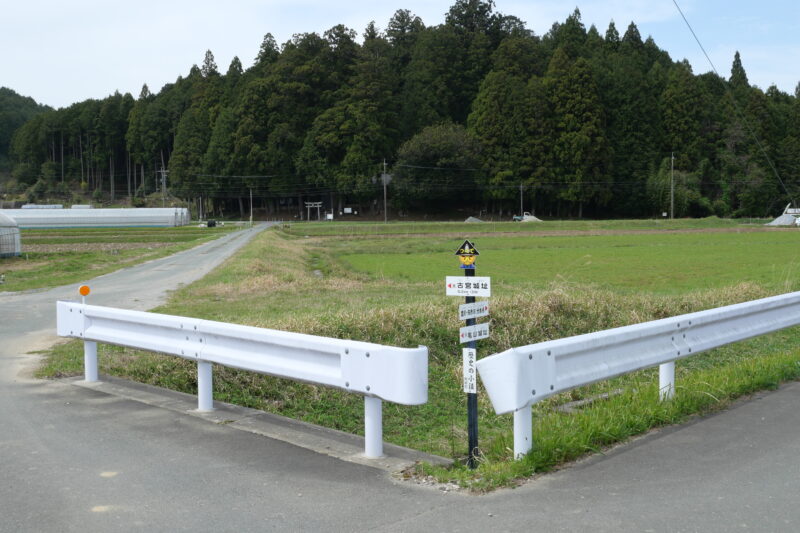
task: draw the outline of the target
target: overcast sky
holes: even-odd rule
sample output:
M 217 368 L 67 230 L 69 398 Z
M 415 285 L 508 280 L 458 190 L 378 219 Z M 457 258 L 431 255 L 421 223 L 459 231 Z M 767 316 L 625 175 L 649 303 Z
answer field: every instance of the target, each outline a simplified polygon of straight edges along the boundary
M 372 19 L 382 29 L 397 9 L 409 9 L 428 25 L 441 24 L 453 0 L 374 0 L 367 2 L 347 0 L 328 1 L 318 0 L 141 0 L 123 3 L 104 0 L 2 0 L 0 7 L 0 84 L 52 107 L 62 107 L 90 98 L 103 98 L 117 90 L 137 97 L 144 82 L 155 92 L 181 75 L 186 75 L 193 64 L 200 64 L 207 48 L 213 52 L 220 71 L 225 72 L 233 57 L 238 55 L 246 69 L 251 65 L 264 35 L 270 31 L 281 45 L 295 33 L 322 32 L 341 22 L 360 33 Z M 800 77 L 800 4 L 797 0 L 677 0 L 720 74 L 728 78 L 734 52 L 739 49 L 750 83 L 765 89 L 774 83 L 782 90 L 793 94 Z M 630 22 L 635 21 L 643 38 L 652 35 L 658 45 L 676 60 L 688 58 L 697 74 L 711 69 L 671 0 L 587 0 L 576 2 L 557 0 L 496 0 L 495 11 L 521 18 L 538 36 L 546 33 L 554 21 L 563 21 L 578 5 L 587 28 L 594 23 L 602 35 L 612 19 L 622 35 Z

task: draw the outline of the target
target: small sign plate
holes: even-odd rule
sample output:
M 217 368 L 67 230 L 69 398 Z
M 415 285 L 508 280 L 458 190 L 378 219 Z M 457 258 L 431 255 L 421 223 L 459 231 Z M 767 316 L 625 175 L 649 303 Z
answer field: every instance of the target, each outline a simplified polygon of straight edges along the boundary
M 446 276 L 446 295 L 453 296 L 472 296 L 487 297 L 491 296 L 491 290 L 490 277 L 464 276 Z
M 481 340 L 489 337 L 489 322 L 485 323 L 462 327 L 460 329 L 460 343 L 468 343 L 466 342 Z
M 455 255 L 460 256 L 480 255 L 478 251 L 475 247 L 469 240 L 465 240 L 455 253 Z
M 466 304 L 461 304 L 459 307 L 459 319 L 462 320 L 473 319 L 483 317 L 489 315 L 489 301 L 482 301 Z
M 463 359 L 463 390 L 467 393 L 476 393 L 477 391 L 475 359 L 476 361 L 476 349 L 466 348 L 462 349 Z

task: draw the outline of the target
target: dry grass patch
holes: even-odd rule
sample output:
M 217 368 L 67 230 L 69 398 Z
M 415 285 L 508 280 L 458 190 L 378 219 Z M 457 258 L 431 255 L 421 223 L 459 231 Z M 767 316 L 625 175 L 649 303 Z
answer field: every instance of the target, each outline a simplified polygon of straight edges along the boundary
M 33 261 L 27 260 L 21 257 L 17 257 L 13 258 L 6 258 L 0 259 L 0 272 L 4 273 L 13 272 L 18 272 L 33 271 L 41 268 L 48 263 L 44 261 Z

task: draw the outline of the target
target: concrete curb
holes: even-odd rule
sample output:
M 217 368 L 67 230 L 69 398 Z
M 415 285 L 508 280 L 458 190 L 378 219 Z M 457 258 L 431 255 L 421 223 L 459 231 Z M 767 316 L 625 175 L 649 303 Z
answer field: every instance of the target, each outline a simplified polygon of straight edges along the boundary
M 198 412 L 196 396 L 104 375 L 99 382 L 85 382 L 82 377 L 74 377 L 61 380 L 72 385 L 135 401 L 202 419 L 209 422 L 264 436 L 345 461 L 379 469 L 392 473 L 404 470 L 419 462 L 425 462 L 438 465 L 450 465 L 452 460 L 384 442 L 384 456 L 380 458 L 368 458 L 363 455 L 364 445 L 363 437 L 248 408 L 216 401 L 214 411 Z

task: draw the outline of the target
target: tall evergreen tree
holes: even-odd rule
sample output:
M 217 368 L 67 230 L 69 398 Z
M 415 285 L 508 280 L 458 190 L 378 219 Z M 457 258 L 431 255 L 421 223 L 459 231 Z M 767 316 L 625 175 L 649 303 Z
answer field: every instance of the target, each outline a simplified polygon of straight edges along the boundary
M 603 206 L 611 197 L 610 181 L 607 172 L 607 143 L 603 127 L 604 117 L 597 93 L 597 89 L 588 63 L 583 57 L 571 61 L 565 49 L 558 48 L 550 63 L 545 81 L 546 90 L 553 109 L 555 130 L 554 151 L 556 170 L 563 182 L 560 198 L 575 203 L 577 210 L 577 217 L 583 217 L 583 206 L 591 201 Z

